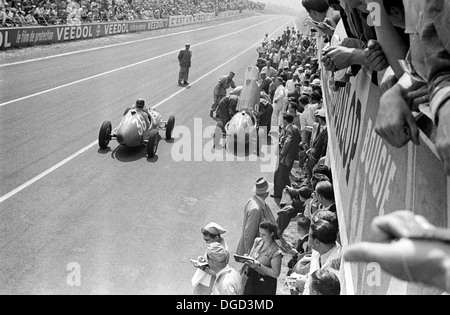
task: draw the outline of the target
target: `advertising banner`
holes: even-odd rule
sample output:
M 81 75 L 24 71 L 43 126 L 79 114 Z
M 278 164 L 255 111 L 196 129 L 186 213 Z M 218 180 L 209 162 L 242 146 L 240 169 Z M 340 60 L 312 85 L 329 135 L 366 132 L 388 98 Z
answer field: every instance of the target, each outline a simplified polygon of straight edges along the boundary
M 215 19 L 217 14 L 213 13 L 201 13 L 203 14 L 186 15 L 170 16 L 169 19 L 169 27 L 173 27 L 191 24 L 205 21 L 209 21 Z
M 371 73 L 361 70 L 356 77 L 352 77 L 349 83 L 335 91 L 331 87 L 331 74 L 324 71 L 322 79 L 324 95 L 324 103 L 327 111 L 329 136 L 329 156 L 333 174 L 336 198 L 340 221 L 341 239 L 344 246 L 363 241 L 370 241 L 371 222 L 375 217 L 399 210 L 410 210 L 425 217 L 436 226 L 448 227 L 447 178 L 439 159 L 425 143 L 417 147 L 411 143 L 399 150 L 391 146 L 375 133 L 374 129 L 378 113 L 381 90 L 371 81 Z M 381 271 L 379 267 L 372 264 L 346 264 L 351 266 L 345 270 L 344 289 L 350 288 L 354 291 L 345 293 L 382 295 L 389 294 L 430 294 L 430 289 L 400 281 Z
M 42 44 L 47 44 L 100 37 L 143 31 L 154 30 L 168 27 L 169 20 L 150 20 L 148 21 L 127 21 L 121 22 L 99 23 L 72 25 L 44 26 L 40 27 L 12 28 L 4 28 L 0 29 L 0 49 L 6 49 L 14 47 L 24 47 Z

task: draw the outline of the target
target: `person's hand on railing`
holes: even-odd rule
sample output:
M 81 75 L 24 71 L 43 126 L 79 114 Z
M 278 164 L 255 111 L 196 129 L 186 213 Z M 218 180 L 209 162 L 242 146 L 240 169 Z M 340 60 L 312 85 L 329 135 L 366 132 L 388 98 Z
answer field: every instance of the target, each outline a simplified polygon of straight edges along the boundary
M 450 245 L 446 242 L 435 240 L 420 240 L 411 237 L 423 231 L 436 229 L 426 219 L 411 212 L 407 211 L 398 211 L 388 215 L 375 218 L 372 223 L 375 238 L 377 243 L 359 243 L 353 244 L 347 247 L 344 252 L 344 259 L 349 262 L 353 262 L 378 263 L 382 269 L 397 278 L 402 280 L 430 285 L 441 289 L 445 291 L 450 289 Z
M 325 48 L 322 53 L 323 57 L 322 62 L 328 58 L 334 64 L 335 70 L 342 70 L 347 68 L 355 64 L 361 64 L 361 65 L 365 63 L 364 55 L 364 51 L 357 49 L 353 48 L 349 48 L 342 46 L 330 46 L 332 47 Z
M 373 40 L 369 40 L 368 46 L 364 51 L 366 66 L 369 68 L 373 71 L 382 71 L 388 68 L 389 67 L 389 63 L 378 41 Z
M 428 86 L 425 83 L 423 86 L 415 90 L 406 92 L 405 94 L 405 98 L 409 105 L 411 109 L 412 110 L 418 112 L 419 110 L 419 105 L 421 105 L 429 103 L 430 99 L 429 90 Z
M 419 145 L 419 130 L 416 124 L 414 117 L 408 104 L 404 97 L 401 89 L 399 85 L 395 85 L 392 89 L 388 90 L 382 97 L 380 101 L 380 106 L 375 127 L 375 132 L 390 144 L 398 148 L 402 147 L 412 140 L 414 144 Z

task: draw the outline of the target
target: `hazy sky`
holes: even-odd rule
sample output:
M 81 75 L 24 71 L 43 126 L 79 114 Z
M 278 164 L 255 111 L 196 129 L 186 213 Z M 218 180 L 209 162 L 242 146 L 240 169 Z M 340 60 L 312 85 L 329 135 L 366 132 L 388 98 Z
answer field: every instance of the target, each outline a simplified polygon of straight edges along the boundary
M 301 0 L 255 0 L 255 2 L 259 2 L 268 3 L 285 6 L 295 8 L 293 9 L 299 10 L 303 9 L 301 2 Z

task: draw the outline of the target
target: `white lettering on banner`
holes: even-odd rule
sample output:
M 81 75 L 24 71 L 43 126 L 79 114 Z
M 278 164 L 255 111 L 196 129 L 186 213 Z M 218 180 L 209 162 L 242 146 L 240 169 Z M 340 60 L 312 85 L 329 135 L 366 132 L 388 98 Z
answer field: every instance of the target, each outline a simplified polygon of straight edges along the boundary
M 37 32 L 34 39 L 34 43 L 41 42 L 50 41 L 53 39 L 53 35 L 54 33 L 50 31 L 42 31 L 38 33 Z
M 154 21 L 148 22 L 148 29 L 151 30 L 162 28 L 164 28 L 166 24 L 165 24 L 167 20 L 162 20 L 164 21 Z
M 57 40 L 59 41 L 63 41 L 74 40 L 83 38 L 84 39 L 93 37 L 92 28 L 92 26 L 73 26 L 69 27 L 56 28 L 57 34 Z
M 3 32 L 5 33 L 1 32 L 0 33 L 0 47 L 7 48 L 11 47 L 11 44 L 8 40 L 8 31 Z
M 354 160 L 358 143 L 361 123 L 361 101 L 356 96 L 356 90 L 353 94 L 352 100 L 348 105 L 348 98 L 349 94 L 347 90 L 351 88 L 348 85 L 347 89 L 343 89 L 342 93 L 335 96 L 340 98 L 334 111 L 336 136 L 337 136 L 339 150 L 342 156 L 342 166 L 346 171 L 346 182 L 349 183 L 351 172 L 350 164 Z
M 130 28 L 130 32 L 136 31 L 140 31 L 145 30 L 147 29 L 147 24 L 141 23 L 137 24 L 139 23 L 133 24 L 135 23 L 131 24 L 129 30 Z M 148 28 L 151 29 L 149 26 Z M 149 24 L 150 26 L 150 23 Z
M 384 206 L 390 195 L 390 184 L 394 180 L 397 168 L 382 139 L 376 133 L 373 127 L 373 123 L 371 119 L 368 120 L 365 138 L 361 153 L 360 160 L 364 165 L 364 171 L 368 178 L 369 183 L 372 187 L 372 195 L 375 200 L 376 198 L 376 205 L 379 210 L 379 214 L 381 215 L 385 214 L 385 210 Z
M 104 26 L 105 35 L 118 34 L 124 33 L 128 33 L 128 25 L 126 24 L 109 24 Z

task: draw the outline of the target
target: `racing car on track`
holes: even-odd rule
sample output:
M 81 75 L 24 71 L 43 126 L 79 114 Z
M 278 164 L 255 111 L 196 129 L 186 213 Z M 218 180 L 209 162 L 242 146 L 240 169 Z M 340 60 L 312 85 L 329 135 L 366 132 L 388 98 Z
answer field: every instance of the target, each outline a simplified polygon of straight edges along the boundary
M 147 154 L 149 158 L 153 158 L 156 154 L 161 137 L 158 130 L 165 130 L 165 139 L 168 140 L 172 139 L 172 134 L 175 124 L 175 118 L 172 114 L 167 121 L 162 121 L 162 115 L 154 109 L 148 109 L 150 123 L 149 127 L 144 116 L 145 112 L 141 112 L 134 108 L 127 108 L 121 121 L 117 128 L 116 127 L 113 131 L 111 121 L 104 121 L 100 129 L 98 140 L 99 146 L 102 149 L 106 149 L 111 140 L 117 140 L 122 145 L 129 147 L 136 147 L 145 145 L 147 149 Z

